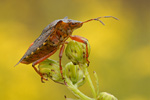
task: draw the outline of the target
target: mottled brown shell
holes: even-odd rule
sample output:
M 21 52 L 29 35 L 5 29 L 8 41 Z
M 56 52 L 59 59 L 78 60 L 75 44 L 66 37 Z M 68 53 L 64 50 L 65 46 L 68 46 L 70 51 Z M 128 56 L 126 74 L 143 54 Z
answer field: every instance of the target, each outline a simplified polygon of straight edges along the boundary
M 73 24 L 76 23 L 81 23 L 81 22 L 69 19 L 66 16 L 64 19 L 56 20 L 51 23 L 47 26 L 45 27 L 41 34 L 32 44 L 28 49 L 26 53 L 24 55 L 16 65 L 20 63 L 20 62 L 25 64 L 29 64 L 47 55 L 57 49 L 58 49 L 61 44 L 63 44 L 66 40 L 66 38 L 67 40 L 70 34 L 71 36 L 73 29 L 83 26 L 81 25 L 80 25 L 77 27 Z

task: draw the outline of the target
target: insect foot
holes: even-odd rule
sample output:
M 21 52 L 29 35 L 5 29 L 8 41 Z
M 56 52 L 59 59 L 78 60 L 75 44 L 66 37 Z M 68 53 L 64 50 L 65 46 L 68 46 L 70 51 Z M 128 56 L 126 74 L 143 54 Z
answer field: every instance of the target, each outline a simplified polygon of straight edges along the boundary
M 86 57 L 86 45 L 82 43 L 74 41 L 75 40 L 73 40 L 69 42 L 66 48 L 65 53 L 69 60 L 70 59 L 74 65 L 82 65 L 86 64 L 89 65 L 89 62 Z M 90 53 L 90 46 L 88 41 L 87 40 L 88 52 L 88 57 Z

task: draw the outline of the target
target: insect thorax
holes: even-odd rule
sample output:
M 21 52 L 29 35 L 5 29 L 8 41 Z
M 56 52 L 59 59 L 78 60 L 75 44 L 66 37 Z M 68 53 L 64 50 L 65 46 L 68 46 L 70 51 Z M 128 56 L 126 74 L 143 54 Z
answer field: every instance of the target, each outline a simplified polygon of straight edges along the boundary
M 48 38 L 49 44 L 53 46 L 58 46 L 64 43 L 69 37 L 72 33 L 72 29 L 68 26 L 70 25 L 65 24 L 67 25 L 62 25 L 56 26 L 55 30 Z

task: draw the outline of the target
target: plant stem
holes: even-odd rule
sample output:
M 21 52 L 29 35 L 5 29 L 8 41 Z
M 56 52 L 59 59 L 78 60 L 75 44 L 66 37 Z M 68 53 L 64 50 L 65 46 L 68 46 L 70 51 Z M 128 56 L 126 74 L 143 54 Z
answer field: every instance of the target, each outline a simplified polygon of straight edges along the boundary
M 92 91 L 94 97 L 96 100 L 97 95 L 93 84 L 91 79 L 86 65 L 83 65 L 84 70 L 85 72 L 84 71 L 87 82 L 88 81 Z
M 65 79 L 67 83 L 67 87 L 73 92 L 73 94 L 82 100 L 96 100 L 94 99 L 89 97 L 84 94 L 79 90 L 78 89 L 75 85 L 73 85 L 71 81 L 69 81 L 71 80 L 67 78 Z
M 95 71 L 93 72 L 96 79 L 96 82 L 97 86 L 96 84 L 97 88 L 96 86 L 97 92 L 96 90 L 97 94 L 98 97 L 99 93 L 99 82 L 98 77 Z

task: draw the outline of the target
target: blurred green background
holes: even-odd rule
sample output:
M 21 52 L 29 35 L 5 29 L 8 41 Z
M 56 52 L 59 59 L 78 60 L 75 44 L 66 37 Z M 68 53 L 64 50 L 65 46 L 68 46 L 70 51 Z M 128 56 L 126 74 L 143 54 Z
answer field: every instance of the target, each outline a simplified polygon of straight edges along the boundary
M 105 23 L 105 27 L 100 23 L 95 21 L 84 24 L 81 28 L 73 32 L 74 35 L 79 35 L 87 38 L 91 46 L 91 53 L 89 59 L 91 63 L 90 64 L 89 71 L 94 83 L 95 81 L 93 71 L 97 72 L 100 83 L 100 91 L 105 91 L 110 93 L 116 96 L 120 100 L 150 100 L 150 27 L 150 0 L 0 0 L 0 59 L 0 96 L 1 100 L 46 100 L 64 100 L 64 94 L 68 97 L 74 97 L 70 91 L 64 86 L 56 83 L 50 80 L 45 83 L 41 83 L 40 78 L 30 65 L 19 64 L 17 67 L 12 67 L 16 64 L 26 51 L 29 46 L 41 33 L 45 26 L 46 26 L 54 20 L 63 18 L 67 16 L 71 19 L 83 21 L 100 16 L 106 16 L 111 15 L 116 17 L 120 19 L 119 21 L 112 19 L 101 19 Z M 92 96 L 90 89 L 87 83 L 79 89 L 89 96 Z M 49 58 L 53 59 L 58 60 L 58 52 Z M 66 64 L 68 60 L 67 59 L 64 53 L 63 60 L 63 64 Z

